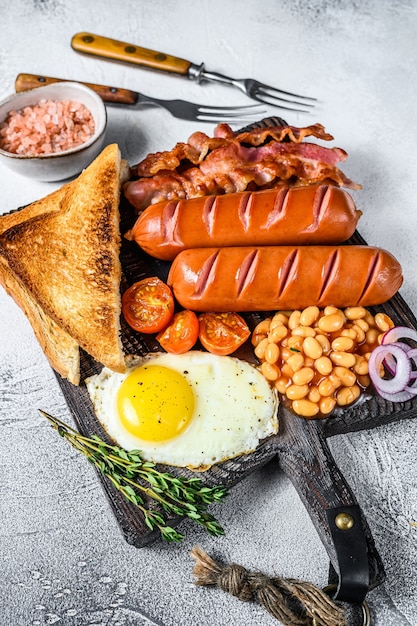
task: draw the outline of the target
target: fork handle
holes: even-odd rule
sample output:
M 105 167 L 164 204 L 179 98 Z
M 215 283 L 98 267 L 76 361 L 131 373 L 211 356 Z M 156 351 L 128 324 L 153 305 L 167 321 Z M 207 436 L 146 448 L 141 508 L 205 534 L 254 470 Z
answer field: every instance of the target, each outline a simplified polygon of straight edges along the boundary
M 155 70 L 160 70 L 165 72 L 187 76 L 192 62 L 160 52 L 151 50 L 127 43 L 86 32 L 82 32 L 74 35 L 71 41 L 71 45 L 74 50 L 91 55 L 116 61 L 120 61 L 129 63 Z
M 133 105 L 139 100 L 139 93 L 126 89 L 79 81 L 75 81 L 71 80 L 70 82 L 75 82 L 80 83 L 94 90 L 102 98 L 104 102 L 119 104 Z M 15 81 L 15 88 L 16 92 L 24 91 L 57 82 L 66 82 L 68 79 L 57 78 L 53 77 L 48 77 L 41 75 L 37 75 L 21 73 L 17 77 Z

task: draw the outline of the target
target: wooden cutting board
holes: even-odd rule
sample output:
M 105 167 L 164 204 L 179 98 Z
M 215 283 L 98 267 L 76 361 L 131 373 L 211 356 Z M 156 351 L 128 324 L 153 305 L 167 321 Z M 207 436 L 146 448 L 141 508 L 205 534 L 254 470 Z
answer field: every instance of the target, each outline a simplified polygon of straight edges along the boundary
M 263 441 L 255 452 L 219 464 L 198 476 L 205 484 L 212 486 L 221 484 L 230 488 L 268 462 L 277 462 L 294 485 L 306 508 L 329 556 L 331 573 L 337 587 L 335 599 L 361 602 L 367 591 L 381 584 L 385 576 L 383 564 L 375 547 L 371 531 L 350 488 L 333 459 L 327 441 L 331 436 L 366 429 L 370 429 L 395 421 L 412 418 L 416 415 L 417 399 L 400 405 L 388 402 L 370 393 L 354 406 L 338 411 L 326 420 L 305 420 L 294 415 L 281 404 L 279 416 L 280 425 L 278 434 Z M 99 476 L 124 537 L 128 543 L 140 548 L 160 538 L 158 531 L 149 531 L 139 510 L 130 503 L 100 474 Z M 122 240 L 121 260 L 126 286 L 147 276 L 159 276 L 163 281 L 167 278 L 169 263 L 154 259 L 144 254 L 135 243 Z M 61 388 L 80 432 L 85 435 L 96 434 L 108 440 L 96 417 L 84 383 L 76 387 L 57 376 Z M 143 355 L 161 350 L 154 337 L 135 333 L 122 319 L 122 338 L 126 353 Z M 417 320 L 401 296 L 397 295 L 382 307 L 375 307 L 372 312 L 385 311 L 396 324 L 417 328 Z M 100 372 L 101 366 L 83 352 L 81 358 L 81 380 Z M 130 207 L 121 200 L 122 233 L 126 232 L 136 220 Z M 338 514 L 348 512 L 354 522 L 353 529 L 341 530 L 335 523 Z M 252 348 L 245 346 L 235 355 L 253 362 Z M 246 318 L 251 329 L 263 316 L 259 314 L 247 314 Z M 257 126 L 270 126 L 278 123 L 285 124 L 280 118 L 270 118 L 260 122 Z M 190 470 L 167 467 L 174 474 L 190 477 L 194 475 Z M 357 231 L 348 243 L 367 244 Z M 181 520 L 172 520 L 173 526 Z

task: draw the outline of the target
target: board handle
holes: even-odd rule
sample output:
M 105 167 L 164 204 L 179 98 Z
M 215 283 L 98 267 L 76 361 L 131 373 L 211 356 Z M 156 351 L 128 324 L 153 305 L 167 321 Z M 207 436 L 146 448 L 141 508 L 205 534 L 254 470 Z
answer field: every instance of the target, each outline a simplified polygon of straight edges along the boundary
M 280 436 L 279 464 L 296 489 L 310 516 L 330 559 L 333 580 L 328 580 L 337 587 L 332 599 L 344 602 L 359 604 L 363 602 L 368 591 L 382 583 L 385 578 L 385 572 L 369 527 L 352 491 L 339 469 L 327 444 L 322 421 L 299 418 L 281 404 L 280 413 Z

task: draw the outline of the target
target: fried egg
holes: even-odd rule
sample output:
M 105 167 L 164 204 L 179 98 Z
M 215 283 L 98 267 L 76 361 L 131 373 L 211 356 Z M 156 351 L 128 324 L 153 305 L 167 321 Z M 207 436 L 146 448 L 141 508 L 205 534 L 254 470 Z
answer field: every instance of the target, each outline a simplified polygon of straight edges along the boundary
M 124 374 L 116 373 L 106 368 L 86 380 L 86 385 L 98 419 L 111 438 L 121 447 L 127 450 L 140 450 L 143 458 L 152 462 L 196 469 L 206 469 L 214 464 L 255 450 L 261 440 L 277 433 L 278 429 L 277 409 L 278 405 L 277 395 L 260 372 L 250 364 L 233 357 L 219 356 L 201 351 L 192 351 L 181 355 L 162 353 L 148 355 L 131 365 Z

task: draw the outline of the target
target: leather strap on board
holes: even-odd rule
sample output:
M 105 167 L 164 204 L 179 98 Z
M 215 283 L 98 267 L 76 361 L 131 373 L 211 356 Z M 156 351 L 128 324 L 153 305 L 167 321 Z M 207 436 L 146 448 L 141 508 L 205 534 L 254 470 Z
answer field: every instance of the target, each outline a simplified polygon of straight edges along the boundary
M 326 510 L 328 522 L 336 554 L 337 564 L 331 565 L 329 579 L 330 584 L 335 584 L 337 588 L 331 599 L 355 604 L 359 604 L 363 602 L 368 591 L 370 578 L 367 545 L 359 505 L 349 505 Z

